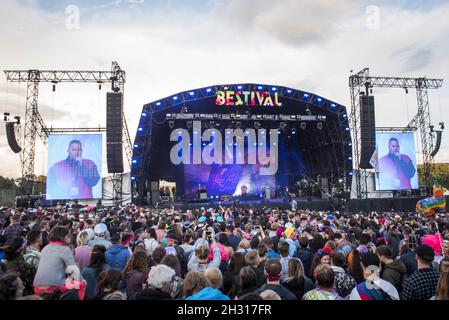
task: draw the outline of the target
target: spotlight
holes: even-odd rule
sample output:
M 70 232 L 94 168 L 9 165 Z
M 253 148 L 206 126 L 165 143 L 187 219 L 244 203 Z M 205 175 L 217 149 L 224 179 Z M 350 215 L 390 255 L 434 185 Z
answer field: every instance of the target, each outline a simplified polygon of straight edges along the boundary
M 434 131 L 434 127 L 435 126 L 431 125 L 430 125 L 429 129 L 430 127 L 430 132 L 433 133 Z
M 445 128 L 444 122 L 440 122 L 439 124 L 441 129 L 442 130 L 446 129 Z
M 323 128 L 323 126 L 322 122 L 318 122 L 317 124 L 317 128 L 320 130 L 324 129 Z
M 173 129 L 175 125 L 174 121 L 170 120 L 172 121 L 169 121 L 169 128 L 172 129 Z
M 291 131 L 291 132 L 294 136 L 296 134 L 296 130 L 294 127 Z
M 305 130 L 306 128 L 306 122 L 301 122 L 300 126 L 302 130 Z
M 4 114 L 4 120 L 6 123 L 9 119 L 10 113 L 6 112 Z
M 102 88 L 102 81 L 97 81 L 97 82 L 99 85 L 98 89 L 101 90 Z
M 52 83 L 52 91 L 55 92 L 56 90 L 56 84 L 59 82 L 55 81 L 50 82 Z
M 19 116 L 15 116 L 14 119 L 16 120 L 16 124 L 19 125 L 20 125 L 20 123 L 21 117 Z M 444 125 L 443 123 L 443 128 L 441 129 L 444 129 Z
M 408 94 L 409 92 L 407 87 L 404 87 L 405 93 Z

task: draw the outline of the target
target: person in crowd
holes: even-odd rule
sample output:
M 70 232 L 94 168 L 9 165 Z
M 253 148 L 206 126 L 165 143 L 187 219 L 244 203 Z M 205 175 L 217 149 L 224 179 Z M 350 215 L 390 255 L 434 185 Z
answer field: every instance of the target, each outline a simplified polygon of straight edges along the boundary
M 209 257 L 210 251 L 206 237 L 206 229 L 202 233 L 202 237 L 197 244 L 195 251 L 195 255 L 192 255 L 188 263 L 188 271 L 204 272 L 208 267 L 220 268 L 221 260 L 221 256 L 219 248 L 216 244 L 214 232 L 212 229 L 210 239 L 213 255 L 212 261 L 208 261 Z
M 183 279 L 181 275 L 182 269 L 181 271 L 181 266 L 179 260 L 176 255 L 169 254 L 165 255 L 161 261 L 161 264 L 165 265 L 171 268 L 175 271 L 175 274 L 170 283 L 169 293 L 172 298 L 174 299 L 178 299 L 182 298 L 183 284 Z
M 350 275 L 346 273 L 345 266 L 345 255 L 341 252 L 337 251 L 332 254 L 331 261 L 331 268 L 334 272 L 334 276 L 335 280 L 334 286 L 337 292 L 341 297 L 346 298 L 357 284 L 354 278 Z
M 189 271 L 184 280 L 184 294 L 185 300 L 230 300 L 230 298 L 222 293 L 220 290 L 212 288 L 209 281 L 203 272 Z
M 288 272 L 288 263 L 291 258 L 289 255 L 289 244 L 286 242 L 281 240 L 278 244 L 278 251 L 280 256 L 279 260 L 282 266 L 281 279 L 281 280 L 285 278 L 287 276 Z
M 9 217 L 10 224 L 4 229 L 3 230 L 2 234 L 6 239 L 7 240 L 13 240 L 11 239 L 22 237 L 26 231 L 20 223 L 20 218 L 21 218 L 20 214 L 17 213 L 13 214 Z
M 297 251 L 294 256 L 295 257 L 300 259 L 303 265 L 305 273 L 306 276 L 310 277 L 310 270 L 314 256 L 314 252 L 308 248 L 309 243 L 309 239 L 307 237 L 303 236 L 299 239 L 299 247 Z
M 126 284 L 127 295 L 130 296 L 143 290 L 143 286 L 146 282 L 149 271 L 147 258 L 146 251 L 142 250 L 138 250 L 133 253 L 126 266 L 123 272 L 124 277 Z
M 338 295 L 334 288 L 334 279 L 335 281 L 334 273 L 332 269 L 329 264 L 321 263 L 314 269 L 313 274 L 315 275 L 316 283 L 316 288 L 305 293 L 302 299 L 305 300 L 342 300 L 343 298 Z
M 277 259 L 270 259 L 265 265 L 265 271 L 266 283 L 254 292 L 258 294 L 266 290 L 272 290 L 276 292 L 280 296 L 282 300 L 296 300 L 296 296 L 290 291 L 286 288 L 280 284 L 280 282 L 282 271 L 282 267 L 281 262 Z
M 24 259 L 27 264 L 30 265 L 33 270 L 34 275 L 36 271 L 39 263 L 41 253 L 42 245 L 42 233 L 39 229 L 34 229 L 29 231 L 27 235 L 27 241 L 28 245 L 26 251 L 24 255 Z
M 105 251 L 106 253 L 106 248 L 101 245 L 95 245 L 92 250 L 89 263 L 81 272 L 82 277 L 86 282 L 86 288 L 85 299 L 89 300 L 95 297 L 95 290 L 97 283 L 98 278 L 100 273 L 104 271 L 109 271 L 110 267 L 106 262 Z
M 265 244 L 268 250 L 267 255 L 267 259 L 280 259 L 280 256 L 278 252 L 277 252 L 273 249 L 274 245 L 273 240 L 271 237 L 264 237 L 262 241 L 263 244 Z
M 130 257 L 129 249 L 122 244 L 122 237 L 121 233 L 117 232 L 117 233 L 113 234 L 111 238 L 112 244 L 105 252 L 106 260 L 107 264 L 112 268 L 122 271 L 125 267 Z
M 224 293 L 232 297 L 236 295 L 240 287 L 240 273 L 241 269 L 245 266 L 245 254 L 237 252 L 231 257 L 229 265 L 227 269 L 224 274 L 223 278 Z
M 315 270 L 316 267 L 321 264 L 326 264 L 330 266 L 331 262 L 331 257 L 333 253 L 333 251 L 329 248 L 325 247 L 323 248 L 318 250 L 315 255 L 311 265 L 311 270 Z M 313 272 L 312 271 L 311 276 L 312 280 L 316 280 L 315 279 Z
M 279 294 L 272 290 L 267 289 L 267 290 L 264 291 L 260 293 L 260 297 L 264 300 L 282 300 Z
M 93 232 L 91 229 L 87 229 L 78 233 L 76 241 L 77 242 L 77 246 L 75 249 L 75 261 L 81 271 L 90 263 L 90 258 L 92 251 L 93 247 L 88 245 L 89 241 L 93 239 Z
M 204 273 L 210 284 L 213 289 L 223 290 L 223 276 L 221 272 L 218 268 L 212 267 L 208 267 Z
M 353 249 L 348 255 L 346 259 L 347 260 L 348 272 L 352 277 L 356 280 L 357 284 L 364 282 L 365 280 L 363 273 L 363 270 L 360 263 L 360 255 L 361 255 L 357 249 Z
M 288 256 L 291 257 L 296 253 L 298 245 L 299 245 L 297 238 L 298 234 L 295 228 L 293 227 L 288 227 L 284 232 L 285 240 L 289 246 Z
M 257 281 L 257 277 L 255 272 L 251 267 L 247 266 L 245 266 L 240 270 L 239 279 L 239 288 L 237 293 L 236 294 L 236 299 L 240 299 L 241 297 L 258 289 Z
M 6 242 L 6 246 L 4 247 L 6 266 L 6 270 L 10 273 L 14 273 L 19 276 L 21 280 L 24 287 L 24 294 L 27 295 L 33 293 L 33 288 L 32 284 L 35 273 L 35 269 L 30 266 L 24 259 L 24 255 L 26 247 L 26 240 L 21 237 L 19 238 L 11 238 Z
M 446 257 L 441 260 L 439 268 L 440 276 L 437 286 L 436 293 L 431 299 L 434 300 L 449 300 L 449 257 Z
M 88 244 L 89 246 L 93 247 L 96 245 L 102 245 L 107 249 L 112 246 L 112 243 L 107 239 L 109 236 L 109 232 L 106 224 L 102 223 L 100 223 L 94 226 L 94 239 L 89 241 Z
M 371 252 L 367 252 L 360 255 L 360 263 L 365 280 L 357 285 L 352 291 L 350 295 L 350 300 L 399 300 L 399 295 L 395 287 L 390 283 L 380 278 L 380 261 L 378 256 Z
M 241 240 L 241 238 L 234 234 L 234 228 L 232 225 L 228 224 L 227 223 L 225 230 L 226 235 L 227 233 L 229 243 L 233 249 L 233 251 L 237 251 L 237 248 Z
M 76 264 L 72 250 L 69 245 L 70 241 L 70 234 L 67 228 L 59 226 L 55 226 L 50 232 L 49 237 L 49 244 L 43 248 L 37 271 L 33 282 L 35 294 L 52 293 L 57 289 L 63 293 L 69 291 L 71 287 L 66 276 L 67 274 L 79 283 L 77 283 L 79 297 L 83 301 L 86 287 L 86 283 L 79 278 L 80 272 L 78 267 Z
M 432 264 L 435 254 L 433 249 L 426 245 L 421 245 L 416 248 L 417 271 L 405 280 L 402 287 L 402 300 L 428 300 L 435 295 L 436 290 L 440 276 L 439 273 L 432 268 Z
M 376 253 L 380 260 L 382 265 L 381 274 L 381 278 L 391 283 L 397 289 L 400 294 L 402 290 L 402 284 L 407 272 L 407 269 L 405 265 L 400 259 L 394 260 L 392 256 L 392 251 L 388 246 L 384 245 L 377 248 Z
M 20 277 L 13 273 L 7 273 L 0 276 L 0 300 L 17 300 L 23 296 L 24 290 L 25 288 Z
M 156 230 L 154 228 L 150 227 L 146 229 L 148 236 L 145 240 L 144 238 L 145 251 L 146 249 L 147 256 L 151 256 L 153 252 L 156 248 L 160 246 L 159 242 L 157 240 Z
M 259 254 L 258 250 L 252 250 L 245 255 L 245 262 L 247 266 L 251 267 L 256 274 L 257 283 L 257 287 L 259 287 L 263 284 L 267 282 L 266 281 L 264 274 L 264 269 L 260 268 L 260 261 Z
M 148 275 L 147 283 L 148 287 L 143 290 L 135 295 L 135 300 L 172 300 L 170 293 L 170 285 L 172 280 L 175 275 L 175 271 L 171 268 L 163 264 L 159 264 L 159 265 L 152 267 Z
M 122 274 L 119 270 L 115 269 L 109 269 L 109 270 L 101 272 L 98 277 L 96 289 L 96 293 L 95 300 L 127 300 L 127 294 L 120 289 L 120 284 L 122 280 Z
M 288 261 L 288 273 L 284 280 L 280 283 L 290 291 L 295 294 L 297 300 L 301 300 L 304 294 L 311 290 L 313 290 L 315 287 L 313 283 L 310 279 L 305 276 L 303 265 L 300 259 L 296 258 L 293 258 Z

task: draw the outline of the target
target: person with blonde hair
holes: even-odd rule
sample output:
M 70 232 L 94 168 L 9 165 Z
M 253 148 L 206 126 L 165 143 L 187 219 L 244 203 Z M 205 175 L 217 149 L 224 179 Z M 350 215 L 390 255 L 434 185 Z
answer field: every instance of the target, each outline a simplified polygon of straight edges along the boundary
M 218 268 L 212 267 L 208 267 L 205 271 L 204 273 L 206 277 L 209 281 L 211 285 L 212 288 L 216 289 L 221 290 L 223 286 L 223 276 L 221 272 Z
M 249 252 L 248 252 L 245 257 L 245 262 L 247 266 L 251 267 L 251 269 L 255 272 L 257 281 L 257 287 L 259 287 L 265 283 L 266 283 L 265 275 L 264 274 L 264 270 L 259 267 L 260 261 L 259 253 L 258 250 L 253 250 Z
M 87 229 L 82 231 L 77 235 L 76 240 L 77 246 L 75 249 L 75 261 L 81 271 L 87 266 L 89 265 L 93 246 L 89 246 L 88 244 L 91 239 L 92 241 L 94 237 L 94 233 L 92 229 Z
M 449 300 L 449 257 L 444 257 L 440 262 L 439 270 L 440 274 L 436 290 L 436 295 L 430 299 L 433 300 Z
M 184 294 L 185 300 L 230 300 L 230 298 L 222 293 L 221 291 L 212 287 L 210 282 L 204 273 L 190 271 L 186 276 L 184 283 Z

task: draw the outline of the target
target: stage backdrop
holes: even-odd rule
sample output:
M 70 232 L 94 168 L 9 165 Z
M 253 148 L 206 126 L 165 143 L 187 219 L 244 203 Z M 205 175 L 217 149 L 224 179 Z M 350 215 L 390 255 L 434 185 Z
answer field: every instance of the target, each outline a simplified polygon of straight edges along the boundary
M 378 156 L 378 164 L 376 178 L 376 188 L 379 190 L 406 190 L 419 188 L 415 146 L 414 133 L 407 133 L 391 132 L 393 133 L 378 132 L 376 135 L 376 140 Z
M 75 134 L 73 135 L 50 135 L 48 141 L 48 165 L 46 190 L 46 197 L 49 200 L 62 199 L 97 199 L 102 197 L 102 181 L 101 177 L 102 167 L 102 134 Z

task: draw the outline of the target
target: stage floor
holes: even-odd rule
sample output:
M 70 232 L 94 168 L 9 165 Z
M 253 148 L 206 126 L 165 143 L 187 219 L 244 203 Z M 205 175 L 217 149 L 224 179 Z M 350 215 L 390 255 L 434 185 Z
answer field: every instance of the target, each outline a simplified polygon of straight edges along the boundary
M 203 207 L 206 209 L 211 208 L 218 208 L 220 205 L 228 207 L 234 205 L 239 208 L 261 208 L 265 207 L 268 208 L 291 209 L 291 200 L 287 200 L 283 198 L 273 198 L 275 199 L 261 200 L 233 200 L 229 201 L 207 200 L 198 200 L 187 202 L 165 202 L 158 205 L 164 208 L 173 206 L 177 209 L 183 210 L 194 209 L 199 209 Z M 334 210 L 331 200 L 322 200 L 318 198 L 307 198 L 295 198 L 297 204 L 296 208 L 300 209 L 323 210 Z

